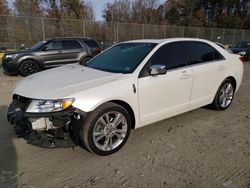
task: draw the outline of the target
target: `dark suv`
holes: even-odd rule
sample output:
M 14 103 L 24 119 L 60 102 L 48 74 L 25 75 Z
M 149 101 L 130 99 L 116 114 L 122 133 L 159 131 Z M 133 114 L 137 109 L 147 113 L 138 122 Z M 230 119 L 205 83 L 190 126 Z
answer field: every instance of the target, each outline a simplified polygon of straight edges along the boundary
M 229 48 L 229 51 L 230 49 L 233 53 L 241 55 L 244 59 L 246 61 L 250 61 L 250 41 L 240 41 L 242 42 L 237 42 L 236 44 Z
M 42 69 L 58 66 L 65 64 L 74 63 L 79 62 L 83 64 L 102 51 L 97 42 L 92 39 L 88 38 L 54 38 L 43 41 L 39 42 L 29 49 L 7 53 L 3 56 L 2 63 L 4 70 L 4 72 L 8 74 L 16 74 L 20 73 L 23 76 L 27 76 L 31 74 L 39 71 Z

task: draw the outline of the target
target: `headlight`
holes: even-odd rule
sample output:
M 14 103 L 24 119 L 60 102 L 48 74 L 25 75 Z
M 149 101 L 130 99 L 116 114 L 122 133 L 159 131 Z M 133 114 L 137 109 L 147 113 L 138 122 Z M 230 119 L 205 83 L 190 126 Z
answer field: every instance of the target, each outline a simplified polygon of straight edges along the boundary
M 237 54 L 244 56 L 245 54 L 246 56 L 246 51 L 242 51 Z
M 13 59 L 17 57 L 19 55 L 17 54 L 9 54 L 5 55 L 5 58 L 8 59 Z
M 56 112 L 64 110 L 71 106 L 74 101 L 73 97 L 68 99 L 54 100 L 32 100 L 32 101 L 29 105 L 26 111 L 26 112 L 31 113 L 41 113 Z

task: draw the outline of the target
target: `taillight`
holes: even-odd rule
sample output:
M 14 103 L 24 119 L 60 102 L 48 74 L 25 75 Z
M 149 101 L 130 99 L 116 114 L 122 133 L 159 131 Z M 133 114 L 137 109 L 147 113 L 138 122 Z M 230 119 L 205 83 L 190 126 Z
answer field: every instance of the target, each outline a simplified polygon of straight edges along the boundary
M 241 56 L 238 58 L 240 59 L 243 64 L 244 62 L 244 58 L 245 57 Z
M 99 47 L 97 47 L 96 49 L 95 47 L 95 52 L 98 53 L 99 53 L 103 50 Z

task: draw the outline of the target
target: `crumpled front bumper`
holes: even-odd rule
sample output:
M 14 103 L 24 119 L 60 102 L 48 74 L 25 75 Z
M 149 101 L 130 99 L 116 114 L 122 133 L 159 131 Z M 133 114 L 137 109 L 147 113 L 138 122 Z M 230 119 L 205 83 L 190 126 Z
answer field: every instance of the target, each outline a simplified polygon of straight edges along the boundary
M 66 110 L 59 112 L 53 113 L 39 114 L 37 113 L 33 114 L 25 112 L 28 103 L 28 99 L 23 98 L 19 99 L 13 99 L 13 101 L 10 105 L 8 109 L 7 115 L 7 119 L 11 124 L 15 125 L 14 128 L 16 133 L 19 137 L 23 137 L 28 143 L 37 146 L 47 148 L 56 148 L 73 147 L 78 145 L 79 135 L 81 123 L 82 118 L 74 118 L 80 116 L 75 114 L 75 109 L 71 107 Z M 43 130 L 33 130 L 33 124 L 32 120 L 36 119 L 46 118 L 47 121 L 51 122 L 50 128 Z

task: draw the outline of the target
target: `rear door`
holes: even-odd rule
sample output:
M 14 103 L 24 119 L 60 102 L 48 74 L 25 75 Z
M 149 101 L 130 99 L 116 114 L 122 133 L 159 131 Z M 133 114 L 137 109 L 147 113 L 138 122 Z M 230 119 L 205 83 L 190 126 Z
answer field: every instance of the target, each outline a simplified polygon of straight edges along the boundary
M 60 52 L 60 59 L 64 60 L 61 63 L 63 64 L 79 62 L 80 60 L 80 54 L 83 50 L 84 52 L 84 47 L 80 44 L 78 40 L 68 39 L 64 39 L 66 40 L 62 40 L 62 50 Z
M 157 50 L 155 54 L 151 58 L 148 63 L 143 69 L 141 74 L 138 80 L 139 100 L 140 112 L 140 119 L 143 125 L 145 125 L 180 113 L 189 110 L 189 102 L 191 94 L 192 84 L 192 72 L 191 68 L 187 66 L 187 62 L 190 58 L 187 47 L 184 43 L 180 42 L 175 42 L 173 43 L 167 44 Z M 167 73 L 165 75 L 151 76 L 147 74 L 147 68 L 152 65 L 157 65 L 155 64 L 165 65 L 167 69 Z
M 193 72 L 193 80 L 192 93 L 190 103 L 191 108 L 196 108 L 211 103 L 218 88 L 224 76 L 226 69 L 226 64 L 224 57 L 214 48 L 208 44 L 203 42 L 189 41 L 188 40 L 187 45 L 188 45 L 192 60 L 188 63 L 191 65 Z

